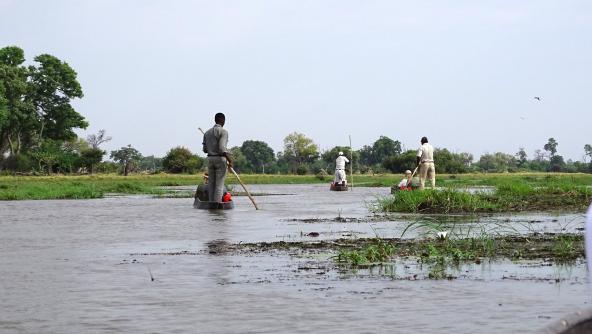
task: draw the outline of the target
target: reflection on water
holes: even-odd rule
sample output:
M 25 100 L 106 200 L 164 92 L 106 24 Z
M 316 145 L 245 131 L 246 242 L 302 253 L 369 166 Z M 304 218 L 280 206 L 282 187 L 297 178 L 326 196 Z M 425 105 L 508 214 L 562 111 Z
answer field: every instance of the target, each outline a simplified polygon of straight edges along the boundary
M 546 322 L 586 304 L 585 268 L 580 264 L 566 268 L 528 263 L 485 263 L 452 268 L 453 280 L 412 280 L 417 263 L 396 260 L 392 267 L 346 272 L 318 266 L 318 259 L 282 254 L 222 255 L 208 252 L 211 242 L 293 241 L 380 236 L 398 238 L 408 223 L 419 219 L 411 215 L 398 215 L 394 220 L 371 216 L 363 204 L 389 192 L 389 188 L 356 188 L 351 192 L 329 192 L 326 185 L 294 185 L 290 186 L 251 186 L 251 191 L 261 193 L 290 193 L 294 196 L 257 196 L 261 211 L 254 210 L 247 197 L 235 197 L 236 209 L 217 212 L 197 210 L 192 207 L 192 199 L 115 198 L 79 201 L 25 201 L 0 203 L 0 332 L 142 332 L 198 332 L 217 333 L 240 332 L 425 332 L 519 332 L 540 329 Z M 560 214 L 548 216 L 527 214 L 505 217 L 495 216 L 471 218 L 471 223 L 494 224 L 502 219 L 510 224 L 528 221 L 530 225 L 551 231 L 572 220 L 567 229 L 577 229 L 583 226 L 581 216 Z M 336 217 L 362 218 L 360 220 L 338 221 Z M 139 255 L 175 252 L 179 255 Z M 317 223 L 314 218 L 326 219 Z

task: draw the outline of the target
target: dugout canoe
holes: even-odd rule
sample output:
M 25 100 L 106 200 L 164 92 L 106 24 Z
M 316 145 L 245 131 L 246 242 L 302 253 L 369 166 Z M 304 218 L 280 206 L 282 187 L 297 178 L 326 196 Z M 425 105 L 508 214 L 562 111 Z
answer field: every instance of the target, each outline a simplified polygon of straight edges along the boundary
M 200 198 L 196 198 L 194 202 L 194 208 L 198 209 L 211 210 L 229 210 L 234 208 L 234 203 L 233 201 L 225 202 L 216 202 L 202 201 L 198 199 Z
M 197 209 L 212 210 L 229 210 L 234 208 L 234 203 L 232 200 L 228 202 L 209 202 L 208 199 L 207 189 L 206 185 L 201 184 L 197 187 L 194 198 L 194 202 L 193 206 Z M 224 190 L 227 191 L 226 187 Z
M 577 334 L 592 333 L 592 308 L 587 309 L 579 310 L 566 316 L 560 318 L 546 328 L 539 333 L 552 334 Z
M 333 191 L 348 191 L 348 185 L 336 184 L 332 182 L 330 185 L 330 190 Z

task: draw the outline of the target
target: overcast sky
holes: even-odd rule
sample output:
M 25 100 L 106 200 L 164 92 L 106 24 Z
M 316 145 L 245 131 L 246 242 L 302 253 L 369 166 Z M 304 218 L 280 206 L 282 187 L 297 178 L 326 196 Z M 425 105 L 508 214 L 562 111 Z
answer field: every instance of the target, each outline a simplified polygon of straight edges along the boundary
M 76 71 L 86 97 L 75 102 L 75 108 L 91 123 L 87 130 L 77 131 L 83 137 L 104 128 L 114 139 L 103 147 L 109 151 L 131 143 L 143 154 L 162 156 L 172 147 L 181 145 L 199 153 L 201 140 L 197 127 L 211 127 L 215 112 L 226 113 L 231 147 L 250 139 L 266 141 L 275 151 L 282 149 L 284 136 L 296 130 L 310 137 L 323 149 L 347 144 L 351 133 L 354 149 L 374 142 L 381 134 L 401 141 L 406 148 L 417 148 L 421 136 L 428 136 L 433 146 L 480 155 L 500 151 L 513 154 L 523 146 L 531 158 L 553 136 L 558 142 L 558 152 L 567 159 L 582 160 L 584 145 L 592 141 L 592 0 L 426 1 L 316 0 L 272 1 L 168 1 L 162 0 L 90 1 L 76 0 L 66 1 L 0 0 L 0 47 L 14 45 L 24 48 L 27 59 L 46 52 L 68 62 Z

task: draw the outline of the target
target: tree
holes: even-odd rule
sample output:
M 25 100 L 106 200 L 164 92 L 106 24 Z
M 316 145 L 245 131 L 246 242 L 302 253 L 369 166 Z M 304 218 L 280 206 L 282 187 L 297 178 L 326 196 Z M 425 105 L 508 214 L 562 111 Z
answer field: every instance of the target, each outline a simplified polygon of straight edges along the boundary
M 51 175 L 54 166 L 59 160 L 62 153 L 61 147 L 59 142 L 52 140 L 47 139 L 43 141 L 40 146 L 31 151 L 31 155 L 33 159 L 37 161 L 38 165 L 40 171 L 46 169 L 48 175 Z
M 393 140 L 388 137 L 384 136 L 380 136 L 378 140 L 373 143 L 372 150 L 372 159 L 371 163 L 373 164 L 380 163 L 386 158 L 393 155 L 397 155 L 402 152 L 401 143 L 397 140 L 398 141 Z
M 106 152 L 98 148 L 91 148 L 80 151 L 80 161 L 81 165 L 87 168 L 90 174 L 93 174 L 95 170 L 95 166 L 102 162 L 103 157 Z
M 142 155 L 134 148 L 130 145 L 126 146 L 128 147 L 123 147 L 118 150 L 112 151 L 110 155 L 111 159 L 112 159 L 119 163 L 122 168 L 123 176 L 127 176 L 137 162 L 141 159 Z
M 550 153 L 550 158 L 552 158 L 556 153 L 558 144 L 554 138 L 549 138 L 548 141 L 548 143 L 544 145 L 544 150 Z
M 156 157 L 153 155 L 145 157 L 144 158 L 143 156 L 139 163 L 139 169 L 144 170 L 148 171 L 149 170 L 154 173 L 158 171 L 163 169 L 163 159 L 161 158 Z
M 165 170 L 171 173 L 193 173 L 201 168 L 203 160 L 196 155 L 195 155 L 188 149 L 184 147 L 179 146 L 172 149 L 168 151 L 166 155 L 163 159 L 162 163 Z
M 561 172 L 565 170 L 566 165 L 562 156 L 560 155 L 553 155 L 550 160 L 550 166 L 549 171 L 554 172 Z
M 246 140 L 241 146 L 240 150 L 246 159 L 252 167 L 256 170 L 260 168 L 263 173 L 265 173 L 265 166 L 266 166 L 275 161 L 275 155 L 273 149 L 270 148 L 267 143 L 262 141 Z
M 401 154 L 393 155 L 388 157 L 382 162 L 382 166 L 387 169 L 393 173 L 401 173 L 405 171 L 405 170 L 409 170 L 413 171 L 416 166 L 416 151 L 412 150 L 408 150 Z
M 43 54 L 33 58 L 37 65 L 23 66 L 25 59 L 23 49 L 13 46 L 0 49 L 0 154 L 18 155 L 23 150 L 39 148 L 45 139 L 62 141 L 76 138 L 73 128 L 86 128 L 88 124 L 81 115 L 74 110 L 70 103 L 72 99 L 83 97 L 82 89 L 76 78 L 76 72 L 66 63 L 50 55 Z
M 526 153 L 524 148 L 521 147 L 517 153 L 514 155 L 517 157 L 518 161 L 518 167 L 523 167 L 527 162 L 527 153 Z
M 98 149 L 101 144 L 109 141 L 113 138 L 109 136 L 106 136 L 106 130 L 102 129 L 95 135 L 95 134 L 88 135 L 86 141 L 87 139 L 88 144 L 94 149 Z
M 584 157 L 588 156 L 591 160 L 591 164 L 592 162 L 592 145 L 588 144 L 587 143 L 584 147 L 585 155 Z
M 478 165 L 481 170 L 487 172 L 505 172 L 510 171 L 515 169 L 517 163 L 515 158 L 513 155 L 507 154 L 501 152 L 497 152 L 494 154 L 485 154 L 481 156 Z
M 434 160 L 436 161 L 438 170 L 443 173 L 462 173 L 466 172 L 472 161 L 472 155 L 468 153 L 453 153 L 444 148 L 443 150 L 438 148 L 434 150 Z
M 233 168 L 236 171 L 244 173 L 249 173 L 253 171 L 253 167 L 246 158 L 244 154 L 242 153 L 241 148 L 241 147 L 237 146 L 233 147 L 229 150 L 232 157 L 233 163 Z
M 318 147 L 311 139 L 300 133 L 294 132 L 285 137 L 284 142 L 284 147 L 283 156 L 292 166 L 292 171 L 296 172 L 297 167 L 307 163 L 314 162 L 319 157 Z
M 331 149 L 322 153 L 321 156 L 322 162 L 330 169 L 335 169 L 335 161 L 339 154 L 339 152 L 343 152 L 345 157 L 351 160 L 352 158 L 352 152 L 349 146 L 336 146 Z M 351 161 L 354 165 L 359 164 L 360 154 L 358 151 L 353 151 L 353 161 Z M 349 170 L 349 167 L 346 168 Z

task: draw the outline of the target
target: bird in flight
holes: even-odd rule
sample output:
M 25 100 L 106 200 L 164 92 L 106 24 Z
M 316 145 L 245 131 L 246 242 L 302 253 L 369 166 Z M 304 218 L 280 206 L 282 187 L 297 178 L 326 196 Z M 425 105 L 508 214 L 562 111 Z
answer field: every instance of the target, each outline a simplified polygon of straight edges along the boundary
M 541 98 L 537 96 L 536 96 L 533 98 L 539 101 L 541 101 Z

